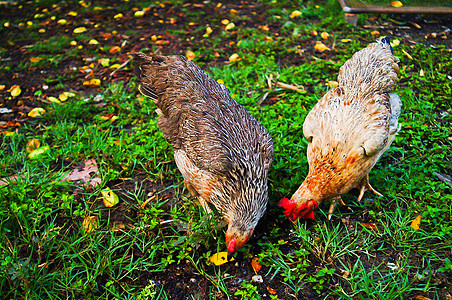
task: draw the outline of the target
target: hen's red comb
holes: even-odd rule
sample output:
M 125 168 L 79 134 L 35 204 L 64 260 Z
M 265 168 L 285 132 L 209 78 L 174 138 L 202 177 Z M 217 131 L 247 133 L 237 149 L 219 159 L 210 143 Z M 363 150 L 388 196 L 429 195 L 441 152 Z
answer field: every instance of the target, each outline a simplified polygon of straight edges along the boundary
M 297 209 L 296 210 L 296 205 L 294 200 L 290 200 L 286 198 L 284 198 L 280 200 L 279 206 L 284 208 L 285 210 L 284 212 L 289 220 L 294 221 L 300 218 L 303 219 L 314 219 L 314 214 L 313 209 L 317 208 L 318 207 L 318 203 L 317 202 L 313 200 L 309 200 L 309 201 L 303 204 Z

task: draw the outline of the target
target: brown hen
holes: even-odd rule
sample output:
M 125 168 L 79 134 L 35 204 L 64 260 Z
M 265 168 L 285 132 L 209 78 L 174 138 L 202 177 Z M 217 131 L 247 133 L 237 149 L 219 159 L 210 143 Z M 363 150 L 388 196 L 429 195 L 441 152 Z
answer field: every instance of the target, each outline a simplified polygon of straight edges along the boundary
M 273 158 L 273 146 L 271 137 L 262 125 L 238 103 L 230 97 L 227 88 L 211 78 L 195 64 L 182 56 L 161 56 L 157 55 L 147 56 L 142 53 L 136 53 L 133 58 L 137 66 L 136 74 L 141 82 L 140 90 L 142 94 L 151 98 L 156 105 L 160 116 L 157 123 L 167 141 L 173 146 L 175 161 L 183 176 L 185 185 L 192 195 L 197 196 L 206 213 L 211 211 L 209 204 L 213 204 L 227 222 L 226 242 L 228 253 L 232 254 L 248 240 L 259 220 L 265 212 L 268 199 L 267 174 Z
M 401 111 L 401 102 L 399 98 L 394 92 L 398 79 L 399 68 L 397 64 L 399 60 L 394 56 L 388 37 L 371 44 L 357 53 L 340 68 L 337 87 L 325 94 L 308 114 L 303 125 L 303 134 L 308 141 L 307 156 L 309 167 L 309 172 L 305 180 L 290 199 L 282 199 L 280 203 L 289 219 L 294 220 L 301 218 L 314 218 L 313 210 L 325 199 L 335 199 L 329 210 L 330 216 L 337 202 L 342 203 L 340 196 L 348 192 L 353 188 L 361 189 L 357 200 L 361 200 L 366 190 L 370 190 L 381 196 L 369 183 L 369 172 L 381 156 L 389 147 L 399 129 L 397 121 Z

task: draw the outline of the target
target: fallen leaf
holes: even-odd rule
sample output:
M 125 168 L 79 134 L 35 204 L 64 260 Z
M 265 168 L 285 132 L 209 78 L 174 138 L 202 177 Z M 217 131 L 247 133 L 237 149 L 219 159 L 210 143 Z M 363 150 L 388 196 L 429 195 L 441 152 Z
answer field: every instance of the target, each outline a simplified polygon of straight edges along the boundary
M 424 77 L 424 72 L 422 68 L 419 73 L 420 78 L 421 77 Z
M 83 221 L 83 223 L 84 233 L 87 234 L 94 231 L 98 226 L 97 221 L 97 216 L 86 216 Z
M 224 19 L 220 22 L 224 25 L 227 25 L 230 21 L 228 19 Z
M 228 262 L 227 257 L 228 252 L 219 252 L 213 255 L 209 258 L 209 261 L 213 263 L 217 266 L 222 265 Z M 232 257 L 230 261 L 234 261 L 235 259 Z
M 102 197 L 103 202 L 106 207 L 112 207 L 119 203 L 119 198 L 110 188 L 106 188 L 101 191 Z
M 28 158 L 33 160 L 36 159 L 37 159 L 44 154 L 48 153 L 50 152 L 50 148 L 47 144 L 47 146 L 43 146 L 34 150 L 29 153 Z
M 196 57 L 195 53 L 191 51 L 187 51 L 186 54 L 186 56 L 188 60 L 192 60 Z
M 267 291 L 271 294 L 273 295 L 277 293 L 276 290 L 275 290 L 272 288 L 268 286 L 267 287 Z
M 67 14 L 70 16 L 77 16 L 77 12 L 73 11 L 71 11 Z
M 101 58 L 97 61 L 104 67 L 108 67 L 110 63 L 110 59 L 106 58 Z
M 86 27 L 79 27 L 77 28 L 76 28 L 72 31 L 76 34 L 77 34 L 85 32 L 87 30 Z
M 68 99 L 68 95 L 66 92 L 59 95 L 59 100 L 62 102 L 66 101 Z
M 324 52 L 326 50 L 330 50 L 330 48 L 329 48 L 324 44 L 321 42 L 317 42 L 315 46 L 316 47 L 314 47 L 317 52 Z
M 111 65 L 109 68 L 113 70 L 114 70 L 120 67 L 121 65 L 118 63 Z
M 235 26 L 235 24 L 231 22 L 232 23 L 228 23 L 225 28 L 227 30 L 233 29 Z
M 19 85 L 13 85 L 10 90 L 11 95 L 12 97 L 16 97 L 21 94 L 21 89 Z
M 251 264 L 255 272 L 258 273 L 262 267 L 262 266 L 259 262 L 259 257 L 254 257 L 251 262 Z
M 144 16 L 145 12 L 143 11 L 136 11 L 134 14 L 135 17 L 140 17 Z
M 338 82 L 336 81 L 328 81 L 328 83 L 327 83 L 330 88 L 332 89 L 338 86 Z
M 56 103 L 60 103 L 62 102 L 58 99 L 52 96 L 51 96 L 47 98 L 50 102 Z
M 350 42 L 351 42 L 351 39 L 341 39 L 341 42 L 345 43 Z
M 101 83 L 101 80 L 99 79 L 94 79 L 96 78 L 89 80 L 88 81 L 84 81 L 83 84 L 84 86 L 93 87 L 99 87 Z
M 40 57 L 31 57 L 30 60 L 31 63 L 35 63 L 40 61 L 43 59 Z
M 421 220 L 422 216 L 423 215 L 418 215 L 412 222 L 410 226 L 416 230 L 416 231 L 419 230 Z
M 88 44 L 93 45 L 98 45 L 99 43 L 97 40 L 93 39 L 91 39 L 88 43 Z
M 402 7 L 403 5 L 404 4 L 400 1 L 392 1 L 391 4 L 391 6 L 396 7 Z
M 223 86 L 225 82 L 223 81 L 225 80 L 219 79 L 216 81 L 220 84 L 223 84 Z
M 239 61 L 240 59 L 238 54 L 235 53 L 233 54 L 229 57 L 229 61 L 232 62 Z
M 397 46 L 400 44 L 400 40 L 396 39 L 392 41 L 391 42 L 391 46 L 394 46 L 392 47 Z
M 114 19 L 122 18 L 123 16 L 123 14 L 121 13 L 117 14 L 114 16 Z
M 37 117 L 42 115 L 46 113 L 45 109 L 39 107 L 35 107 L 37 108 L 33 108 L 30 112 L 29 110 L 28 115 L 30 117 Z
M 213 32 L 213 31 L 209 25 L 206 29 L 206 34 L 208 35 Z
M 121 47 L 117 46 L 112 46 L 114 47 L 110 48 L 109 53 L 112 54 L 116 53 L 120 51 L 121 51 Z
M 26 146 L 26 150 L 29 154 L 30 153 L 41 146 L 40 141 L 35 138 L 34 138 L 27 142 Z
M 4 90 L 6 87 L 5 85 L 0 85 L 0 91 Z
M 294 11 L 293 10 L 289 16 L 290 18 L 294 18 L 298 17 L 302 15 L 302 12 L 301 12 L 297 10 Z
M 231 9 L 230 12 L 232 14 L 236 14 L 239 12 L 237 10 L 233 9 Z
M 73 170 L 60 180 L 63 181 L 73 181 L 77 182 L 79 181 L 84 184 L 88 184 L 92 187 L 96 187 L 103 181 L 99 177 L 98 167 L 95 159 L 90 159 L 85 161 L 83 167 L 79 168 Z
M 411 55 L 403 49 L 402 48 L 402 52 L 411 60 L 413 59 Z
M 323 32 L 322 31 L 321 36 L 324 40 L 327 40 L 329 36 L 329 33 L 325 32 Z
M 375 224 L 371 223 L 359 223 L 366 228 L 374 230 L 377 230 L 377 226 L 376 228 Z
M 67 24 L 67 20 L 65 19 L 61 19 L 57 21 L 58 24 L 63 25 Z

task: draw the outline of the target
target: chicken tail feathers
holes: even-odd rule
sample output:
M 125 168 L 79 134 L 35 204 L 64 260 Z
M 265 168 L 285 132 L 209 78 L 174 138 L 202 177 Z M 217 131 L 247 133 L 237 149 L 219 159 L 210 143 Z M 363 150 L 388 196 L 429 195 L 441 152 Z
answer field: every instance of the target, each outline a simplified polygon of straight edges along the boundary
M 375 92 L 390 93 L 395 90 L 398 79 L 399 68 L 397 64 L 399 60 L 393 54 L 393 50 L 390 44 L 390 38 L 386 37 L 374 43 L 372 43 L 365 48 L 353 55 L 351 59 L 346 62 L 340 69 L 338 80 L 339 86 L 343 90 L 353 98 L 359 98 L 364 99 L 366 95 Z

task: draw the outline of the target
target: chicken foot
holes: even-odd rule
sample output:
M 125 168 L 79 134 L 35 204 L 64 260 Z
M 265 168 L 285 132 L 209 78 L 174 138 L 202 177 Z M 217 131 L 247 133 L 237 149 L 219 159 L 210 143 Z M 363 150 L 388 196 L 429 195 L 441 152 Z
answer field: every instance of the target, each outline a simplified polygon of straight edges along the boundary
M 371 191 L 375 194 L 379 196 L 383 196 L 382 194 L 377 191 L 370 185 L 369 180 L 369 174 L 365 174 L 367 175 L 361 180 L 360 187 L 360 193 L 358 197 L 358 201 L 359 203 L 362 199 L 366 191 Z
M 331 218 L 336 206 L 338 203 L 345 206 L 345 204 L 342 199 L 341 196 L 336 196 L 338 197 L 334 197 L 332 202 L 329 208 L 328 213 L 328 219 L 331 220 Z

